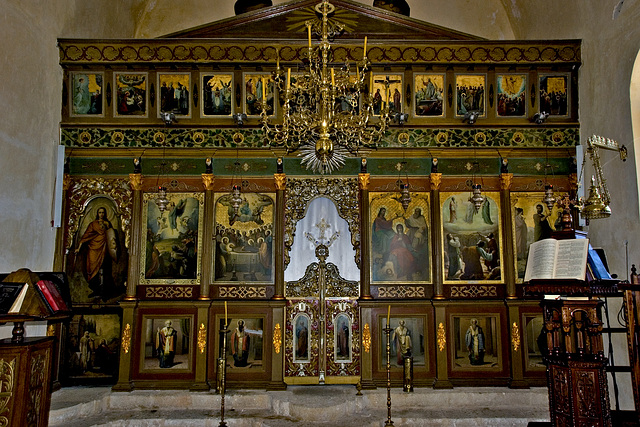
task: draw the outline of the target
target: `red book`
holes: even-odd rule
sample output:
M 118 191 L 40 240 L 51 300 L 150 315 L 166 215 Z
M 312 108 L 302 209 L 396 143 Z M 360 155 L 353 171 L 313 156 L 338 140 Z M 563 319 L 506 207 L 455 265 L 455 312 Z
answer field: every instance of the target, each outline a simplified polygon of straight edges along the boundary
M 36 284 L 38 288 L 48 304 L 51 308 L 53 312 L 64 311 L 69 311 L 68 307 L 57 288 L 51 281 L 47 280 L 39 280 Z

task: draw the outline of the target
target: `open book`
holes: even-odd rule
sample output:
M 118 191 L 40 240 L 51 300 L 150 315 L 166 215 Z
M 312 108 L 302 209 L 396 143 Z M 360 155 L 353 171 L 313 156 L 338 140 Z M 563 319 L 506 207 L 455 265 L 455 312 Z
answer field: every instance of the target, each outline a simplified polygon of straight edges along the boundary
M 544 239 L 530 245 L 525 274 L 524 281 L 547 279 L 566 279 L 585 280 L 589 243 L 589 239 L 565 239 L 561 240 L 551 239 Z

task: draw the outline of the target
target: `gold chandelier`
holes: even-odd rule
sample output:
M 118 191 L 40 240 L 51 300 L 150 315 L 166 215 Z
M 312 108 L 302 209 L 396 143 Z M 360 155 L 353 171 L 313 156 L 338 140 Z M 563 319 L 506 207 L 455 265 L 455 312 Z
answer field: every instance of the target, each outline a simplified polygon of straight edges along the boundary
M 384 135 L 389 121 L 389 79 L 377 81 L 385 86 L 385 98 L 378 112 L 374 111 L 373 92 L 374 79 L 367 56 L 367 40 L 365 36 L 363 58 L 353 67 L 347 62 L 337 67 L 332 66 L 333 54 L 330 42 L 345 29 L 340 23 L 328 18 L 336 9 L 328 0 L 324 0 L 314 8 L 323 18 L 306 21 L 308 37 L 308 51 L 304 73 L 291 75 L 291 68 L 287 68 L 286 77 L 278 61 L 274 79 L 278 91 L 284 94 L 282 125 L 270 125 L 265 105 L 262 106 L 261 118 L 263 133 L 272 146 L 283 147 L 290 153 L 297 151 L 307 169 L 320 174 L 330 173 L 342 167 L 348 154 L 358 156 L 358 150 L 375 148 Z M 321 36 L 320 44 L 314 47 L 312 43 L 312 34 Z

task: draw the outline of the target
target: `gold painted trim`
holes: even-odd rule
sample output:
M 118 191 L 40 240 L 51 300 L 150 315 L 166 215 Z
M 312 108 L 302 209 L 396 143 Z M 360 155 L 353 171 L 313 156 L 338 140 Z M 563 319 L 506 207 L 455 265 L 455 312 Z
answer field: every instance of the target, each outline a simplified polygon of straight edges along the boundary
M 446 334 L 444 326 L 442 322 L 440 322 L 438 326 L 437 335 L 437 343 L 439 351 L 442 352 L 445 350 L 446 344 Z
M 47 329 L 46 336 L 53 337 L 51 336 L 55 336 L 55 326 L 54 324 L 50 324 Z
M 276 324 L 274 328 L 273 341 L 274 350 L 277 355 L 278 353 L 279 355 L 282 344 L 282 335 L 280 323 L 276 323 Z
M 513 322 L 511 333 L 512 337 L 511 337 L 513 349 L 516 352 L 518 352 L 521 343 L 520 340 L 520 335 L 519 328 L 516 322 Z
M 122 349 L 125 354 L 128 354 L 130 350 L 131 342 L 131 325 L 127 323 L 123 331 L 122 336 L 121 343 L 122 341 Z
M 198 333 L 197 344 L 200 351 L 200 353 L 204 353 L 206 348 L 206 334 L 207 332 L 204 323 L 201 323 Z
M 370 352 L 371 344 L 371 334 L 370 327 L 368 323 L 366 323 L 363 328 L 362 341 L 363 348 L 366 354 Z
M 360 376 L 326 376 L 325 379 L 325 384 L 357 384 L 360 380 Z

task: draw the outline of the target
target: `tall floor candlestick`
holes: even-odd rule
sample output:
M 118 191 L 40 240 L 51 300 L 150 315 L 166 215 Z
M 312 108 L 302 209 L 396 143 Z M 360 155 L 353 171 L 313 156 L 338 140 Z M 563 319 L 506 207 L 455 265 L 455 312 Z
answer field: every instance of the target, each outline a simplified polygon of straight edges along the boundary
M 221 396 L 221 420 L 218 427 L 227 427 L 227 424 L 224 419 L 225 405 L 226 377 L 226 356 L 227 334 L 229 332 L 226 315 L 225 316 L 225 323 L 224 327 L 220 331 L 221 339 L 223 344 L 222 347 L 222 355 L 218 358 L 218 362 L 217 366 L 218 370 L 218 390 Z M 226 301 L 225 303 L 225 309 L 226 307 Z
M 394 424 L 391 418 L 391 393 L 390 370 L 390 334 L 391 330 L 388 320 L 387 323 L 386 328 L 382 328 L 386 335 L 386 354 L 387 386 L 387 402 L 388 416 L 384 426 L 393 426 Z

